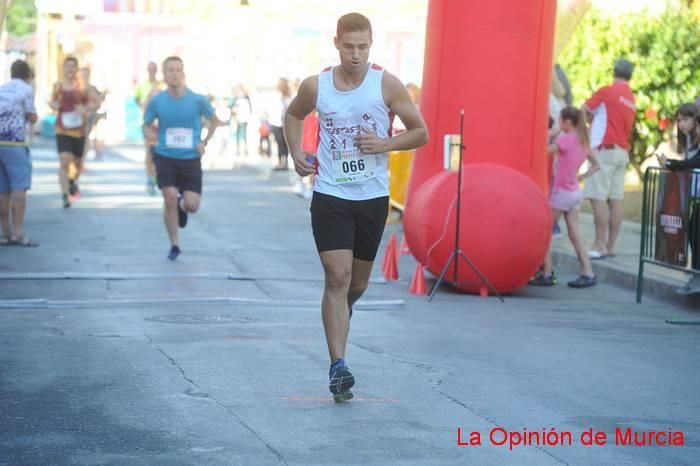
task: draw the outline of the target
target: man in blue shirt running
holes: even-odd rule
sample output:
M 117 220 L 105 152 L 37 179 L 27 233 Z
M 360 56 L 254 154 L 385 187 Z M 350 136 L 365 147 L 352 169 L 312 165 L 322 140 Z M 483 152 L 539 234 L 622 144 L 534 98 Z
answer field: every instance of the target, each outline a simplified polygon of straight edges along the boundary
M 195 93 L 186 87 L 183 61 L 178 56 L 172 56 L 165 59 L 162 68 L 167 89 L 154 96 L 147 105 L 144 115 L 144 133 L 148 141 L 155 146 L 154 161 L 156 169 L 158 184 L 164 199 L 164 220 L 171 244 L 168 260 L 176 260 L 180 253 L 178 242 L 178 226 L 183 229 L 187 223 L 187 214 L 196 212 L 200 205 L 202 186 L 201 158 L 208 142 L 221 122 L 215 115 L 214 109 L 205 96 Z M 207 132 L 205 138 L 201 140 L 202 118 L 207 120 Z M 157 129 L 154 123 L 158 120 Z

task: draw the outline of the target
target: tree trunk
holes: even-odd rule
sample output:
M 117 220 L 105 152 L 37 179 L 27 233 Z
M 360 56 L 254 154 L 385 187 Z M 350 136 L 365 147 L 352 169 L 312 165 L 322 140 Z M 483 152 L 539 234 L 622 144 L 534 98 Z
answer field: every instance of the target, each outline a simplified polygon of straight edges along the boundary
M 630 162 L 631 164 L 636 171 L 638 175 L 640 180 L 643 180 L 644 178 L 641 166 L 636 157 L 632 156 Z
M 2 35 L 5 28 L 5 19 L 7 8 L 9 1 L 10 0 L 0 0 L 0 38 L 2 38 Z

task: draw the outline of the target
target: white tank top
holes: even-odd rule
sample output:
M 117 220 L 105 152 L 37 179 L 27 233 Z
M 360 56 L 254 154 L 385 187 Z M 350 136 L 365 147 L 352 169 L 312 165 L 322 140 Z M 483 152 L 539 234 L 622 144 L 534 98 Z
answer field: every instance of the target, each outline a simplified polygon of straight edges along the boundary
M 354 138 L 362 133 L 362 128 L 375 132 L 381 138 L 392 137 L 390 132 L 392 116 L 384 101 L 382 90 L 382 78 L 384 70 L 379 65 L 369 64 L 367 74 L 359 87 L 350 91 L 338 91 L 334 85 L 332 67 L 319 73 L 317 105 L 320 137 L 317 158 L 318 165 L 314 182 L 314 191 L 348 200 L 367 200 L 389 195 L 388 164 L 388 154 L 362 154 L 354 145 Z

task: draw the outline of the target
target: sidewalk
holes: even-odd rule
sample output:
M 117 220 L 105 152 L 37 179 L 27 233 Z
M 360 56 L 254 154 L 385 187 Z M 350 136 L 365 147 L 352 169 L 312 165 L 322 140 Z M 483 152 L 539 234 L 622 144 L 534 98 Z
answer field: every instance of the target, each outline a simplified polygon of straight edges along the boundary
M 181 232 L 182 255 L 175 263 L 165 259 L 169 246 L 162 222 L 162 199 L 147 196 L 139 146 L 125 146 L 108 153 L 102 162 L 89 161 L 80 183 L 83 195 L 70 209 L 62 209 L 56 176 L 57 160 L 52 148 L 34 149 L 34 184 L 29 196 L 26 232 L 41 244 L 40 248 L 0 247 L 0 465 L 71 464 L 150 465 L 391 465 L 404 466 L 476 464 L 569 465 L 696 464 L 700 453 L 700 372 L 696 371 L 700 338 L 699 314 L 649 296 L 638 306 L 632 291 L 605 282 L 587 290 L 527 287 L 501 301 L 465 295 L 441 287 L 433 301 L 407 293 L 416 262 L 409 254 L 399 258 L 400 281 L 386 283 L 376 269 L 366 295 L 354 310 L 346 357 L 356 379 L 353 402 L 337 406 L 328 394 L 328 356 L 320 309 L 324 278 L 312 237 L 308 201 L 292 194 L 291 173 L 273 172 L 264 163 L 231 170 L 232 160 L 224 157 L 205 173 L 202 206 Z M 491 430 L 546 432 L 573 432 L 573 445 L 494 446 L 488 438 Z M 684 433 L 685 447 L 635 447 L 614 445 L 615 429 Z M 584 447 L 575 436 L 590 429 L 606 432 L 610 442 L 604 447 Z M 458 446 L 458 428 L 466 441 L 469 432 L 481 432 L 483 446 Z M 384 241 L 401 229 L 401 225 L 389 225 Z M 561 269 L 562 283 L 576 275 Z
M 599 279 L 607 283 L 627 289 L 636 291 L 638 273 L 639 269 L 639 258 L 641 239 L 641 226 L 637 223 L 624 221 L 618 242 L 618 249 L 616 257 L 592 261 L 595 272 Z M 700 295 L 690 296 L 678 294 L 676 289 L 686 284 L 691 275 L 650 264 L 645 264 L 643 292 L 643 300 L 652 297 L 662 301 L 684 306 L 693 309 L 700 310 Z M 553 256 L 556 268 L 574 273 L 579 270 L 579 264 L 573 247 L 568 239 L 566 231 L 566 223 L 563 219 L 559 222 L 563 234 L 561 238 L 553 240 Z M 591 244 L 594 236 L 593 214 L 581 213 L 581 232 L 587 244 Z

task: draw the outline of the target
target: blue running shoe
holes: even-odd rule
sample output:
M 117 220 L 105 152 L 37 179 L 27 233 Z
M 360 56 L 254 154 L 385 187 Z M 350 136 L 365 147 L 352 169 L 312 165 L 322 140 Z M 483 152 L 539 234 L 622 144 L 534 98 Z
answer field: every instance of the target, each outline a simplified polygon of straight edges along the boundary
M 563 234 L 559 225 L 558 222 L 556 223 L 554 223 L 552 231 L 552 238 L 557 239 L 562 238 L 563 236 Z
M 343 359 L 339 359 L 332 364 L 329 373 L 329 389 L 333 395 L 334 402 L 343 402 L 351 400 L 353 398 L 353 394 L 350 389 L 354 386 L 354 377 L 346 365 Z
M 179 247 L 177 246 L 172 246 L 167 257 L 169 260 L 174 261 L 177 259 L 181 252 Z
M 146 186 L 146 190 L 149 195 L 154 196 L 156 195 L 156 182 L 155 177 L 148 177 L 147 180 Z

